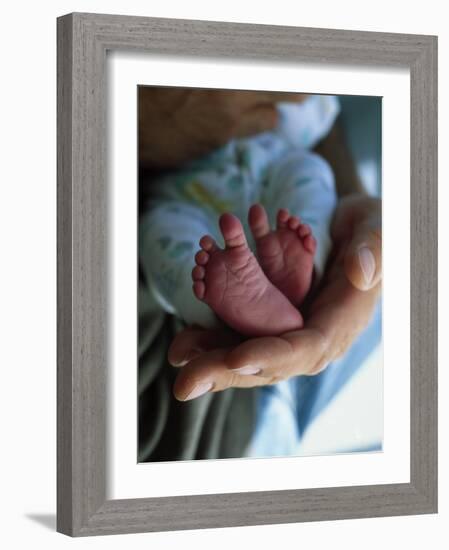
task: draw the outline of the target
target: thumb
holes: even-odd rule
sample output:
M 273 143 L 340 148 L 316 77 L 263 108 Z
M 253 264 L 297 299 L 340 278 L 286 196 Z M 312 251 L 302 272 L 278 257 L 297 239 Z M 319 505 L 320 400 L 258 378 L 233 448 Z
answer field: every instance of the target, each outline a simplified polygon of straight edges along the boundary
M 369 227 L 361 227 L 356 230 L 355 234 L 346 251 L 344 261 L 344 268 L 346 276 L 353 286 L 359 290 L 365 291 L 370 289 L 377 285 L 382 277 L 382 242 L 380 230 Z

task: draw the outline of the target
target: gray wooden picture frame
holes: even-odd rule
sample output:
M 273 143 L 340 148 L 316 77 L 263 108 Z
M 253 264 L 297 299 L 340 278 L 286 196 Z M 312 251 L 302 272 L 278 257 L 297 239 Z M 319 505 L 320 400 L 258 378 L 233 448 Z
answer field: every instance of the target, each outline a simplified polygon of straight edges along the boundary
M 437 37 L 430 36 L 287 27 L 75 13 L 58 18 L 58 278 L 57 531 L 74 536 L 221 527 L 431 513 L 437 512 Z M 409 68 L 411 76 L 411 380 L 410 439 L 410 483 L 361 486 L 116 500 L 106 500 L 106 381 L 108 362 L 107 339 L 107 203 L 108 190 L 106 174 L 106 54 L 107 50 L 132 50 L 151 53 L 235 59 L 239 58 L 284 61 L 301 61 Z

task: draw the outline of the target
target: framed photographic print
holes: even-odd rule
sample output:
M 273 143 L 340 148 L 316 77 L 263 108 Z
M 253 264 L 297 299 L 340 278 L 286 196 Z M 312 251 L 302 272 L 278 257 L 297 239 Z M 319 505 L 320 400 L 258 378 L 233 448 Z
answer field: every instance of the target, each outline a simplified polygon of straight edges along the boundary
M 58 532 L 76 536 L 234 526 L 429 513 L 437 509 L 437 38 L 426 36 L 74 13 L 58 18 Z

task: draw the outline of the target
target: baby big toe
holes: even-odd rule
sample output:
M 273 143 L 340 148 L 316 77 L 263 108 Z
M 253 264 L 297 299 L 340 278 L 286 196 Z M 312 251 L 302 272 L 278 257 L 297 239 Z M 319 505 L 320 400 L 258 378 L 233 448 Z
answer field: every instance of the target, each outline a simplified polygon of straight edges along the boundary
M 254 204 L 250 209 L 248 215 L 248 219 L 251 231 L 255 239 L 259 239 L 267 235 L 270 231 L 270 227 L 267 214 L 263 206 L 259 204 Z
M 221 232 L 225 241 L 226 248 L 233 248 L 243 246 L 247 244 L 246 239 L 244 232 L 243 227 L 239 219 L 235 216 L 228 213 L 226 213 L 221 215 L 219 222 Z

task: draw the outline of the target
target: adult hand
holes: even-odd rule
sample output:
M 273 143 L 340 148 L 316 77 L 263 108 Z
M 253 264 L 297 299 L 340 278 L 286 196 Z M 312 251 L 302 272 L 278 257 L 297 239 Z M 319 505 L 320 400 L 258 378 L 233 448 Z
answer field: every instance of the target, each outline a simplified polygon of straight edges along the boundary
M 208 391 L 220 391 L 232 387 L 251 387 L 272 384 L 296 375 L 313 375 L 319 373 L 332 361 L 345 353 L 362 330 L 368 325 L 380 294 L 381 266 L 381 201 L 360 194 L 343 198 L 336 210 L 331 232 L 335 244 L 328 268 L 320 288 L 308 309 L 304 328 L 278 337 L 253 338 L 239 343 L 238 336 L 229 332 L 196 328 L 188 328 L 177 335 L 169 350 L 169 361 L 174 366 L 181 367 L 174 386 L 175 397 L 181 401 L 194 398 Z
M 139 87 L 139 159 L 144 168 L 154 169 L 175 168 L 190 160 L 197 158 L 225 144 L 233 138 L 248 136 L 273 129 L 277 125 L 278 114 L 275 104 L 280 101 L 302 102 L 306 96 L 302 94 L 279 92 L 208 90 L 181 88 Z
M 340 200 L 339 205 L 336 211 L 331 229 L 331 233 L 335 250 L 339 252 L 343 260 L 345 274 L 354 287 L 360 290 L 368 290 L 378 285 L 382 276 L 382 265 L 381 200 L 360 193 L 349 195 Z

